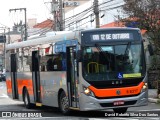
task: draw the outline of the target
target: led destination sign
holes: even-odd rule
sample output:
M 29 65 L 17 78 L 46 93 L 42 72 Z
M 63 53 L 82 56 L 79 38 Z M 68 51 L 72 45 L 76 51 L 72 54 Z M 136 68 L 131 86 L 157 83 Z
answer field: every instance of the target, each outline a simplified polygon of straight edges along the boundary
M 91 37 L 92 41 L 97 41 L 110 40 L 122 40 L 120 39 L 125 40 L 133 40 L 133 34 L 131 33 L 115 33 L 111 34 L 92 34 Z

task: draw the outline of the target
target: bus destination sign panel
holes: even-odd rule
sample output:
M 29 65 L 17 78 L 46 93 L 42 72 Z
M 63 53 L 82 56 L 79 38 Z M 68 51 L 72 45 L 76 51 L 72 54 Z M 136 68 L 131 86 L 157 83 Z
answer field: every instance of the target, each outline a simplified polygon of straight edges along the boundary
M 112 40 L 133 40 L 133 34 L 131 33 L 115 33 L 111 34 L 92 34 L 91 36 L 91 40 L 94 41 L 99 41 Z

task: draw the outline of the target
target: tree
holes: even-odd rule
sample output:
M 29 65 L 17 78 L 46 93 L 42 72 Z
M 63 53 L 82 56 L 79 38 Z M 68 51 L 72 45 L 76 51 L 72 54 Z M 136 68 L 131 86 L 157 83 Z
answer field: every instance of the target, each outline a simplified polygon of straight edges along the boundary
M 123 7 L 123 11 L 128 17 L 124 19 L 121 19 L 121 21 L 122 21 L 129 25 L 134 27 L 138 27 L 138 28 L 147 30 L 148 36 L 152 42 L 155 46 L 157 51 L 156 51 L 157 53 L 155 54 L 160 54 L 160 1 L 158 0 L 124 0 L 125 3 Z
M 123 12 L 127 17 L 124 18 L 120 18 L 119 20 L 125 23 L 126 26 L 137 27 L 141 29 L 147 30 L 147 34 L 150 42 L 151 43 L 153 44 L 155 48 L 154 53 L 157 57 L 158 56 L 160 55 L 160 0 L 124 0 L 125 3 L 122 8 L 123 8 Z M 158 90 L 158 94 L 160 94 L 160 85 L 159 83 Z M 158 76 L 159 81 L 160 79 L 160 72 Z M 157 65 L 158 67 L 158 64 Z

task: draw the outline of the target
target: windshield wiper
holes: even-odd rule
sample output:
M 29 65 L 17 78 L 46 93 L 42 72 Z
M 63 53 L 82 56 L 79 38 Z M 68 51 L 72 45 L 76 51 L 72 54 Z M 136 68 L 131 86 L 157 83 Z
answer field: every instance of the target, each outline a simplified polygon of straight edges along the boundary
M 95 47 L 101 52 L 99 53 L 103 53 L 102 54 L 106 60 L 110 63 L 111 61 L 108 56 L 105 56 L 109 53 L 106 54 L 103 50 L 101 46 L 97 43 L 96 42 Z
M 128 51 L 131 45 L 131 41 L 130 43 L 129 41 L 126 47 L 125 54 L 123 55 L 128 55 Z

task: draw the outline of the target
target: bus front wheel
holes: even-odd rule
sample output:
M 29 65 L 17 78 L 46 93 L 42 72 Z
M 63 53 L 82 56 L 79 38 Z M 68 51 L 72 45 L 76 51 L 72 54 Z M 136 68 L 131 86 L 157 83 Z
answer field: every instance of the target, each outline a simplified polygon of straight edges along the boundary
M 28 109 L 29 109 L 33 106 L 32 105 L 30 102 L 30 98 L 27 90 L 25 88 L 24 95 L 24 99 L 23 99 L 25 107 Z
M 69 103 L 68 98 L 63 90 L 61 94 L 60 93 L 59 106 L 61 111 L 64 115 L 68 115 L 70 111 L 69 108 Z
M 120 113 L 118 114 L 122 113 L 126 113 L 128 108 L 126 107 L 122 108 L 115 108 L 113 109 L 115 113 Z

